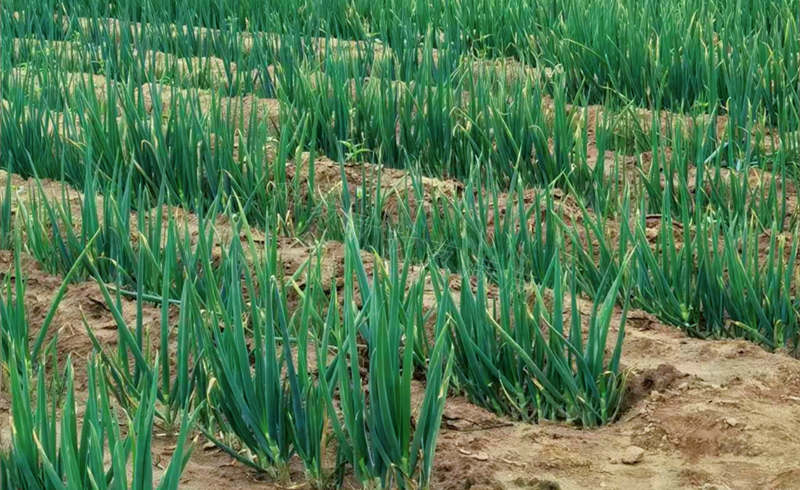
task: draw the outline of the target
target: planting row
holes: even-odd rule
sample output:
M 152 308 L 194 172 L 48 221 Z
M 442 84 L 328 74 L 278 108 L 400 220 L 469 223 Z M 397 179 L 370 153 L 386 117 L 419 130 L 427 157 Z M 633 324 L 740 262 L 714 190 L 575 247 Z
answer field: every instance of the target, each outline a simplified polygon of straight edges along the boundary
M 128 80 L 132 73 L 139 82 L 168 80 L 191 86 L 205 88 L 222 88 L 232 93 L 251 92 L 273 95 L 276 85 L 283 84 L 285 89 L 290 90 L 298 76 L 308 78 L 311 85 L 325 85 L 330 95 L 334 95 L 336 85 L 343 84 L 351 89 L 347 92 L 352 96 L 356 93 L 357 80 L 367 78 L 387 79 L 394 90 L 414 87 L 420 83 L 438 90 L 452 90 L 456 99 L 472 98 L 474 83 L 507 84 L 507 89 L 527 80 L 530 84 L 538 87 L 545 97 L 556 90 L 553 84 L 563 84 L 566 79 L 562 69 L 544 70 L 524 65 L 512 60 L 494 61 L 462 55 L 451 57 L 434 53 L 427 66 L 404 67 L 404 63 L 392 56 L 376 55 L 367 56 L 360 47 L 350 46 L 344 49 L 332 38 L 328 44 L 315 47 L 317 61 L 310 63 L 291 46 L 247 63 L 207 55 L 199 56 L 170 54 L 147 46 L 85 43 L 77 41 L 54 41 L 31 38 L 8 38 L 13 45 L 12 63 L 42 62 L 44 55 L 49 63 L 56 58 L 64 69 L 81 71 L 85 70 L 106 72 L 112 78 Z M 778 142 L 779 130 L 787 132 L 795 129 L 785 118 L 792 118 L 791 104 L 776 125 L 774 119 L 764 119 L 763 111 L 751 104 L 745 113 L 718 116 L 696 111 L 691 112 L 700 115 L 701 127 L 712 126 L 716 134 L 724 135 L 728 126 L 739 132 L 754 125 L 754 140 L 759 135 L 774 147 Z M 652 124 L 660 124 L 662 134 L 668 135 L 671 123 L 680 121 L 688 136 L 697 122 L 696 118 L 670 112 L 635 109 L 619 114 L 609 114 L 607 119 L 631 119 L 623 124 L 639 126 L 646 137 Z M 627 109 L 627 99 L 613 96 L 610 101 Z M 407 71 L 407 77 L 398 77 L 399 71 Z M 765 124 L 774 128 L 771 132 L 764 129 Z M 273 63 L 281 66 L 278 73 L 273 67 Z M 320 76 L 334 80 L 320 80 Z M 575 96 L 577 102 L 585 99 Z M 301 66 L 299 74 L 293 73 Z M 508 97 L 515 91 L 509 90 Z
M 74 117 L 57 116 L 58 127 L 66 126 L 60 142 L 51 138 L 52 113 L 30 109 L 30 100 L 17 98 L 8 106 L 3 137 L 15 167 L 25 174 L 61 178 L 79 185 L 84 182 L 86 161 L 98 169 L 101 186 L 131 178 L 133 190 L 142 185 L 149 191 L 149 201 L 163 193 L 165 201 L 203 210 L 219 195 L 245 200 L 242 208 L 254 224 L 266 226 L 266 216 L 281 216 L 280 226 L 291 234 L 311 232 L 334 238 L 344 237 L 336 210 L 353 209 L 360 241 L 383 252 L 391 233 L 383 226 L 390 222 L 417 261 L 433 256 L 454 270 L 458 265 L 464 216 L 472 216 L 473 236 L 506 226 L 505 235 L 536 229 L 530 219 L 533 200 L 523 189 L 528 177 L 511 184 L 512 196 L 502 195 L 490 169 L 487 173 L 473 165 L 466 173 L 468 184 L 441 185 L 388 170 L 375 182 L 376 167 L 364 166 L 365 172 L 320 161 L 318 183 L 316 159 L 303 156 L 299 150 L 311 146 L 316 128 L 307 119 L 290 134 L 285 126 L 269 131 L 262 107 L 270 111 L 270 99 L 217 99 L 215 95 L 148 85 L 143 89 L 99 90 L 100 94 L 121 103 L 104 105 L 93 97 L 92 78 L 88 87 L 78 82 L 76 104 L 84 108 Z M 779 321 L 792 326 L 795 321 L 770 312 L 744 312 L 734 299 L 705 326 L 714 304 L 691 291 L 703 269 L 724 247 L 739 251 L 745 268 L 762 270 L 771 255 L 791 264 L 791 240 L 780 239 L 778 233 L 795 228 L 790 218 L 797 203 L 786 163 L 787 149 L 778 148 L 775 173 L 739 173 L 724 167 L 723 149 L 729 161 L 737 153 L 718 145 L 707 158 L 689 167 L 698 143 L 675 133 L 672 147 L 657 147 L 648 161 L 623 160 L 612 165 L 596 128 L 573 129 L 567 119 L 568 106 L 562 102 L 551 122 L 540 127 L 553 128 L 543 157 L 532 162 L 531 169 L 543 177 L 534 180 L 546 185 L 557 184 L 578 198 L 573 208 L 588 216 L 567 249 L 582 259 L 583 290 L 596 295 L 603 273 L 624 257 L 630 244 L 653 245 L 657 240 L 653 231 L 636 238 L 636 227 L 671 231 L 678 225 L 684 233 L 658 233 L 684 247 L 684 260 L 650 259 L 639 279 L 642 291 L 650 290 L 648 277 L 654 274 L 665 287 L 681 287 L 688 296 L 671 300 L 670 306 L 651 305 L 646 292 L 639 303 L 670 322 L 718 336 L 727 332 L 746 334 L 772 347 L 782 345 L 783 333 L 771 331 Z M 591 163 L 588 143 L 557 152 L 564 140 L 580 130 L 582 141 L 594 143 L 598 156 Z M 522 238 L 510 243 L 493 239 L 490 246 L 513 249 L 536 250 L 536 241 Z M 722 288 L 727 285 L 730 264 L 718 261 L 710 277 Z M 548 255 L 538 252 L 522 270 L 542 276 L 540 259 Z M 778 291 L 791 306 L 789 275 L 783 275 Z M 757 286 L 749 297 L 758 306 L 764 302 L 766 286 Z M 708 259 L 695 263 L 693 249 L 708 249 Z M 732 322 L 756 323 L 760 337 Z M 584 109 L 584 118 L 599 124 L 596 108 Z M 509 203 L 515 202 L 514 192 L 526 206 L 509 213 Z M 507 168 L 510 179 L 524 174 L 519 165 Z M 676 249 L 667 242 L 656 244 L 663 254 Z M 650 131 L 657 141 L 665 118 Z M 723 239 L 730 229 L 737 230 L 727 245 Z M 535 208 L 542 208 L 547 193 L 541 193 Z M 714 209 L 714 222 L 699 216 Z M 280 141 L 271 143 L 268 134 L 278 132 Z M 273 103 L 272 121 L 281 116 Z M 347 152 L 357 158 L 361 152 L 357 147 Z M 560 158 L 547 157 L 551 146 Z M 419 214 L 415 202 L 427 203 Z M 495 150 L 497 141 L 483 140 Z M 489 201 L 493 192 L 499 194 L 496 202 Z M 791 308 L 779 307 L 793 318 Z M 632 194 L 625 190 L 634 181 Z M 682 272 L 671 271 L 678 263 Z M 504 212 L 511 217 L 495 219 Z M 290 155 L 300 166 L 290 164 Z
M 383 79 L 337 79 L 329 74 L 302 74 L 296 93 L 276 99 L 221 97 L 212 92 L 175 89 L 169 86 L 148 84 L 142 87 L 114 84 L 111 91 L 101 77 L 48 71 L 31 76 L 31 70 L 16 70 L 22 78 L 9 78 L 5 96 L 29 104 L 34 100 L 57 109 L 70 105 L 74 111 L 111 117 L 138 115 L 137 122 L 155 107 L 166 121 L 189 111 L 216 124 L 231 126 L 256 142 L 287 128 L 305 132 L 303 146 L 320 150 L 337 159 L 349 155 L 398 167 L 422 167 L 426 173 L 468 179 L 476 160 L 491 168 L 492 177 L 506 182 L 518 173 L 526 185 L 570 182 L 580 196 L 592 196 L 598 192 L 591 180 L 611 179 L 627 170 L 618 168 L 606 149 L 616 149 L 620 153 L 650 152 L 650 159 L 639 164 L 623 157 L 622 166 L 636 176 L 636 166 L 652 174 L 646 165 L 657 162 L 656 170 L 667 166 L 663 160 L 711 163 L 715 167 L 744 170 L 756 164 L 781 175 L 786 164 L 796 160 L 798 133 L 769 130 L 757 125 L 741 127 L 720 116 L 714 121 L 635 111 L 631 109 L 605 111 L 595 106 L 581 107 L 568 104 L 563 98 L 549 99 L 528 79 L 514 81 L 511 88 L 498 88 L 489 76 L 467 91 L 454 87 L 397 84 Z M 235 134 L 223 134 L 239 157 L 241 138 Z M 527 96 L 531 102 L 513 105 L 511 113 L 506 109 L 509 100 L 524 100 Z M 619 181 L 610 183 L 619 188 Z
M 384 252 L 393 234 L 401 240 L 402 249 L 417 261 L 433 260 L 456 271 L 465 250 L 489 250 L 494 254 L 491 272 L 501 271 L 508 256 L 524 250 L 520 272 L 542 278 L 556 246 L 551 230 L 558 230 L 566 236 L 565 253 L 576 260 L 582 289 L 594 297 L 603 294 L 602 281 L 610 271 L 616 271 L 629 250 L 649 251 L 639 261 L 640 272 L 630 275 L 630 290 L 640 291 L 637 304 L 658 314 L 662 319 L 705 335 L 745 335 L 774 348 L 795 343 L 792 289 L 794 222 L 786 220 L 796 202 L 792 186 L 781 185 L 787 181 L 771 174 L 751 176 L 700 164 L 690 185 L 688 169 L 673 158 L 665 161 L 666 176 L 653 165 L 643 180 L 646 193 L 614 203 L 615 209 L 597 207 L 592 211 L 581 202 L 553 192 L 528 192 L 517 182 L 508 194 L 500 193 L 496 184 L 474 177 L 466 185 L 438 182 L 375 167 L 349 167 L 297 153 L 293 164 L 286 158 L 288 151 L 279 146 L 276 152 L 243 168 L 240 162 L 218 158 L 221 165 L 214 200 L 199 186 L 190 200 L 174 199 L 182 194 L 168 183 L 180 180 L 165 178 L 166 172 L 184 172 L 186 176 L 196 175 L 199 163 L 189 159 L 184 169 L 155 167 L 148 180 L 139 180 L 134 173 L 120 174 L 112 162 L 107 171 L 98 165 L 89 191 L 110 196 L 141 195 L 122 205 L 145 211 L 157 202 L 189 203 L 192 209 L 204 210 L 218 201 L 241 208 L 254 224 L 294 234 L 343 238 L 339 210 L 351 210 L 356 218 L 354 227 L 362 244 Z M 53 149 L 41 155 L 61 155 L 61 161 L 49 176 L 73 176 L 67 180 L 84 184 L 96 164 L 78 151 L 76 160 L 65 159 L 66 151 Z M 730 276 L 738 271 L 739 276 L 760 278 L 743 286 L 749 294 L 730 289 Z M 651 282 L 668 291 L 684 291 L 682 296 L 654 294 Z M 156 192 L 141 194 L 131 182 L 142 182 Z M 784 298 L 778 307 L 766 300 L 773 294 Z M 186 154 L 207 140 L 189 143 Z M 204 174 L 204 184 L 214 182 L 212 174 Z M 482 261 L 471 253 L 467 258 L 472 264 Z M 190 129 L 207 136 L 203 125 Z M 714 299 L 705 299 L 699 292 L 708 290 Z M 764 273 L 769 270 L 781 272 L 778 277 Z M 63 211 L 72 220 L 78 213 Z M 152 147 L 166 147 L 156 139 Z M 129 216 L 125 207 L 118 215 Z M 563 202 L 554 206 L 553 196 Z M 182 150 L 175 143 L 170 150 Z
M 293 246 L 282 248 L 273 237 L 255 238 L 238 214 L 226 213 L 237 237 L 219 253 L 214 251 L 216 227 L 200 215 L 194 232 L 167 212 L 165 226 L 149 225 L 132 245 L 113 212 L 94 218 L 96 232 L 89 229 L 91 214 L 84 210 L 80 236 L 37 213 L 35 208 L 60 209 L 41 192 L 39 198 L 14 199 L 10 190 L 4 200 L 4 228 L 13 236 L 16 280 L 4 285 L 4 360 L 15 365 L 39 364 L 50 349 L 58 349 L 57 332 L 49 332 L 50 313 L 37 333 L 25 320 L 25 282 L 21 266 L 23 232 L 33 252 L 53 257 L 84 243 L 65 275 L 65 283 L 85 273 L 93 277 L 116 324 L 116 347 L 102 344 L 84 321 L 110 385 L 98 387 L 98 411 L 108 413 L 108 390 L 137 423 L 127 438 L 107 436 L 115 458 L 110 478 L 119 478 L 133 440 L 135 467 L 149 462 L 138 452 L 148 451 L 146 429 L 154 417 L 168 425 L 185 427 L 193 419 L 205 436 L 243 462 L 280 477 L 293 454 L 303 462 L 312 481 L 341 478 L 347 466 L 362 483 L 376 478 L 384 485 L 428 482 L 435 440 L 447 391 L 466 392 L 475 402 L 511 417 L 532 420 L 543 418 L 566 419 L 590 426 L 614 419 L 624 388 L 618 369 L 622 331 L 610 358 L 606 358 L 606 343 L 618 280 L 592 315 L 586 332 L 576 308 L 566 327 L 562 321 L 561 290 L 567 286 L 576 302 L 575 281 L 566 279 L 556 259 L 543 282 L 554 289 L 552 305 L 538 287 L 521 285 L 511 267 L 496 287 L 487 287 L 481 267 L 477 269 L 478 288 L 462 287 L 460 295 L 451 295 L 450 278 L 435 267 L 412 268 L 399 261 L 396 243 L 389 246 L 390 260 L 368 259 L 361 251 L 350 219 L 339 272 L 324 280 L 325 251 Z M 25 434 L 15 441 L 12 455 L 32 470 L 9 475 L 9 481 L 30 478 L 47 486 L 68 476 L 73 482 L 96 478 L 104 440 L 85 447 L 94 465 L 51 468 L 54 456 L 69 450 L 69 432 L 44 455 L 24 452 Z M 154 351 L 143 323 L 146 302 L 162 310 Z M 411 383 L 414 371 L 425 373 L 425 392 L 412 427 Z M 40 422 L 38 436 L 49 438 L 56 416 L 45 408 L 36 414 Z M 135 290 L 135 325 L 125 322 L 121 297 Z M 291 276 L 285 274 L 286 265 L 297 252 L 305 255 Z M 113 416 L 98 420 L 97 431 L 111 431 Z M 473 268 L 464 266 L 460 284 L 470 284 Z M 73 411 L 60 414 L 66 427 L 75 425 Z M 327 467 L 325 456 L 334 449 L 336 462 Z M 128 270 L 127 252 L 139 259 Z M 492 360 L 505 357 L 504 367 L 497 369 Z M 30 401 L 23 387 L 19 404 Z M 14 423 L 27 424 L 15 410 Z M 506 305 L 496 313 L 489 302 Z M 176 322 L 172 304 L 180 304 Z M 66 288 L 62 285 L 51 312 Z
M 434 49 L 499 57 L 513 56 L 535 66 L 554 68 L 560 66 L 567 74 L 569 97 L 582 94 L 599 103 L 611 93 L 620 94 L 646 107 L 684 110 L 696 104 L 723 108 L 743 119 L 753 107 L 763 106 L 771 121 L 779 120 L 788 104 L 797 108 L 797 86 L 800 58 L 793 2 L 786 0 L 775 0 L 760 8 L 731 9 L 726 2 L 683 1 L 663 5 L 658 2 L 576 0 L 548 8 L 533 2 L 520 2 L 510 5 L 494 0 L 471 0 L 454 6 L 447 2 L 385 0 L 376 2 L 350 0 L 273 4 L 266 10 L 246 2 L 203 2 L 179 11 L 170 2 L 150 2 L 146 7 L 126 1 L 107 3 L 94 0 L 64 3 L 58 0 L 43 1 L 35 5 L 16 0 L 4 10 L 2 22 L 15 35 L 62 37 L 86 32 L 100 40 L 143 39 L 196 51 L 180 53 L 188 56 L 207 55 L 210 43 L 217 52 L 237 57 L 259 48 L 258 38 L 274 39 L 270 33 L 308 38 L 331 37 L 343 39 L 342 44 L 357 45 L 358 40 L 372 45 L 376 40 L 396 54 L 412 53 L 415 59 L 421 46 L 428 56 Z M 225 41 L 208 42 L 210 32 Z

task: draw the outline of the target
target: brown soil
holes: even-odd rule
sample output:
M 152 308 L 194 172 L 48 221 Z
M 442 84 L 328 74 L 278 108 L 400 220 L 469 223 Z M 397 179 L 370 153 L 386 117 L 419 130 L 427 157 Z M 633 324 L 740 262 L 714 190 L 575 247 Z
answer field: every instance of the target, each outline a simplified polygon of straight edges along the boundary
M 796 456 L 800 451 L 800 361 L 780 353 L 769 353 L 751 343 L 737 340 L 708 341 L 690 338 L 674 327 L 664 325 L 652 316 L 639 310 L 629 312 L 622 357 L 629 376 L 626 408 L 619 421 L 607 427 L 587 430 L 559 423 L 523 424 L 492 414 L 461 397 L 448 398 L 436 455 L 434 489 L 488 488 L 547 489 L 566 488 L 799 488 L 800 476 Z M 113 348 L 117 339 L 116 325 L 95 283 L 88 282 L 71 285 L 59 307 L 50 334 L 58 333 L 57 352 L 62 363 L 69 354 L 76 365 L 77 389 L 85 389 L 84 365 L 92 348 L 83 320 L 108 350 Z M 300 468 L 292 467 L 294 485 L 278 484 L 240 465 L 200 439 L 181 480 L 185 488 L 303 488 Z M 22 257 L 27 287 L 26 302 L 34 336 L 62 279 L 47 273 L 29 257 Z M 286 275 L 299 269 L 316 248 L 290 238 L 279 240 L 279 253 Z M 329 241 L 323 251 L 323 281 L 342 288 L 343 244 Z M 317 192 L 329 193 L 341 188 L 339 165 L 322 159 L 316 169 Z M 430 203 L 436 193 L 448 199 L 464 191 L 458 183 L 423 179 L 424 203 Z M 402 172 L 385 169 L 380 174 L 381 186 L 403 199 L 413 200 Z M 159 473 L 172 453 L 174 440 L 157 434 L 154 440 L 154 462 Z M 377 168 L 347 166 L 348 185 L 373 184 L 377 181 Z M 572 197 L 560 195 L 563 216 L 578 221 L 581 214 Z M 7 251 L 0 254 L 0 275 L 13 274 L 13 256 Z M 8 432 L 8 400 L 0 397 L 0 433 Z M 230 224 L 217 220 L 219 247 L 232 238 Z M 159 310 L 146 306 L 143 320 L 146 326 L 155 326 L 159 320 Z M 123 318 L 134 324 L 136 309 L 133 301 L 123 299 Z M 176 210 L 196 237 L 197 218 Z M 60 196 L 60 184 L 49 182 L 44 187 L 47 195 Z M 592 305 L 581 299 L 578 307 L 587 315 Z M 15 189 L 25 187 L 22 180 L 11 178 Z M 612 328 L 617 331 L 620 313 L 617 309 Z M 303 163 L 290 172 L 308 172 Z M 796 208 L 796 191 L 787 189 Z M 426 291 L 426 304 L 432 304 L 431 291 Z M 534 189 L 523 196 L 533 202 Z M 606 165 L 594 150 L 594 161 Z M 365 253 L 364 257 L 370 266 L 374 259 Z M 451 290 L 464 286 L 451 281 Z
M 232 121 L 235 128 L 245 131 L 249 128 L 250 121 L 253 117 L 257 124 L 265 123 L 268 129 L 276 133 L 279 128 L 280 103 L 277 99 L 260 98 L 250 95 L 242 97 L 217 97 L 210 91 L 180 89 L 169 85 L 155 84 L 143 84 L 137 92 L 146 112 L 151 113 L 154 107 L 154 96 L 159 98 L 164 117 L 168 114 L 173 104 L 177 103 L 177 99 L 182 99 L 188 102 L 196 99 L 201 109 L 208 111 L 215 106 L 219 111 L 220 117 Z
M 666 326 L 642 311 L 629 312 L 623 358 L 629 374 L 629 391 L 621 420 L 611 426 L 589 430 L 548 422 L 536 425 L 516 423 L 490 413 L 457 396 L 449 398 L 438 448 L 434 478 L 434 488 L 577 488 L 603 486 L 610 488 L 751 487 L 792 488 L 794 455 L 800 448 L 800 439 L 792 430 L 800 420 L 800 361 L 781 354 L 771 354 L 746 341 L 706 341 L 688 338 L 674 327 Z M 117 336 L 115 324 L 96 284 L 89 282 L 70 286 L 55 318 L 50 335 L 58 331 L 59 360 L 70 354 L 76 366 L 78 390 L 86 386 L 82 368 L 92 347 L 83 325 L 84 319 L 106 348 L 113 349 Z M 239 465 L 201 440 L 182 478 L 185 487 L 203 489 L 226 485 L 236 488 L 284 488 Z M 34 335 L 62 279 L 45 273 L 33 260 L 23 257 L 27 283 L 26 299 Z M 314 248 L 291 239 L 282 239 L 278 246 L 285 274 L 294 273 L 314 252 Z M 323 281 L 341 287 L 344 247 L 332 241 L 323 247 Z M 155 465 L 166 464 L 174 443 L 170 438 L 155 437 Z M 0 267 L 6 275 L 13 271 L 13 257 L 7 252 L 0 254 Z M 632 445 L 642 449 L 641 459 L 630 465 L 622 462 Z M 123 316 L 129 324 L 135 320 L 135 304 L 123 299 Z M 159 313 L 154 307 L 145 307 L 144 325 L 155 326 Z M 190 229 L 191 236 L 196 236 L 196 217 L 177 211 Z M 43 186 L 48 195 L 62 192 L 57 182 L 45 182 Z M 224 220 L 214 223 L 221 237 L 229 237 Z M 12 177 L 14 188 L 24 189 L 24 181 Z M 578 305 L 587 314 L 591 305 L 583 300 Z M 8 411 L 8 400 L 0 400 L 0 411 Z M 292 473 L 295 481 L 303 481 L 298 468 Z M 365 253 L 366 266 L 371 269 L 372 257 Z M 456 291 L 462 284 L 451 281 L 451 290 Z M 432 304 L 431 291 L 426 291 L 426 303 Z
M 93 90 L 99 102 L 105 102 L 107 95 L 107 81 L 106 76 L 81 72 L 71 72 L 60 72 L 58 80 L 51 80 L 50 84 L 57 82 L 59 83 L 59 89 L 65 94 L 73 97 L 78 93 L 84 93 Z M 39 78 L 36 71 L 24 66 L 12 69 L 10 76 L 13 79 L 18 80 L 25 89 L 36 93 L 46 86 Z
M 257 81 L 257 70 L 250 73 L 239 73 L 234 62 L 227 63 L 219 57 L 199 57 L 183 58 L 167 53 L 155 51 L 149 51 L 139 52 L 134 50 L 133 57 L 143 63 L 148 70 L 148 74 L 153 77 L 150 81 L 157 82 L 168 76 L 177 77 L 179 81 L 194 86 L 201 85 L 216 88 L 229 88 L 229 81 L 235 80 L 240 76 L 244 81 L 250 76 L 252 82 Z
M 707 341 L 688 338 L 673 327 L 665 326 L 643 311 L 629 313 L 623 358 L 629 374 L 628 407 L 617 424 L 589 430 L 552 422 L 535 425 L 513 422 L 487 412 L 459 397 L 449 398 L 439 442 L 434 475 L 434 488 L 639 488 L 646 487 L 667 488 L 713 486 L 720 488 L 791 488 L 795 482 L 792 471 L 800 441 L 794 429 L 800 421 L 800 361 L 781 354 L 771 354 L 746 341 Z M 71 353 L 78 374 L 92 348 L 82 324 L 82 318 L 109 349 L 116 343 L 115 325 L 95 283 L 70 285 L 53 324 L 53 332 L 57 331 L 60 359 Z M 232 488 L 281 488 L 200 442 L 182 479 L 186 488 L 206 489 L 225 485 Z M 36 264 L 24 257 L 27 283 L 26 300 L 34 333 L 62 279 L 43 272 Z M 312 249 L 287 240 L 280 249 L 287 272 L 301 265 Z M 339 278 L 343 247 L 330 244 L 323 255 L 328 273 Z M 172 447 L 169 439 L 156 437 L 154 462 L 166 464 Z M 621 462 L 632 445 L 643 449 L 643 457 L 632 465 Z M 0 255 L 0 265 L 5 275 L 13 271 L 13 257 L 7 252 Z M 131 323 L 136 309 L 132 301 L 123 300 L 123 316 Z M 158 321 L 158 311 L 145 307 L 145 325 Z M 581 300 L 579 307 L 587 314 L 592 305 Z M 0 411 L 8 411 L 8 400 L 1 401 Z M 79 377 L 78 388 L 85 386 Z
M 662 325 L 643 312 L 633 312 L 628 323 L 624 358 L 630 373 L 629 407 L 618 423 L 600 429 L 582 430 L 558 424 L 515 425 L 473 432 L 445 430 L 440 443 L 436 474 L 443 488 L 468 488 L 470 483 L 493 488 L 692 488 L 706 486 L 717 488 L 788 488 L 782 472 L 791 470 L 793 464 L 785 455 L 800 444 L 800 438 L 792 434 L 800 413 L 800 400 L 795 394 L 800 382 L 800 361 L 777 354 L 770 354 L 745 341 L 705 341 L 687 338 L 673 328 Z M 621 461 L 631 445 L 643 449 L 642 459 L 632 465 Z M 449 400 L 449 406 L 460 413 L 463 402 Z

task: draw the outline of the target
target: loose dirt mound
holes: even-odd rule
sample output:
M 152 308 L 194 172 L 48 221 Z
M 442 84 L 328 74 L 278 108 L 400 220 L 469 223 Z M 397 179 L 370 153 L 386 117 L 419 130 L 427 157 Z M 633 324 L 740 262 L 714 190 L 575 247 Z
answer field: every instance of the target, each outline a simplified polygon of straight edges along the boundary
M 630 405 L 618 423 L 598 429 L 584 430 L 560 424 L 522 424 L 456 429 L 446 419 L 437 454 L 436 486 L 440 488 L 668 488 L 691 487 L 733 488 L 793 488 L 799 483 L 791 480 L 795 453 L 800 447 L 800 438 L 794 433 L 800 417 L 800 361 L 778 354 L 770 354 L 745 341 L 706 341 L 687 338 L 671 327 L 661 325 L 644 313 L 632 312 L 625 342 L 625 359 L 630 372 Z M 459 399 L 448 400 L 448 412 L 469 413 L 477 410 Z

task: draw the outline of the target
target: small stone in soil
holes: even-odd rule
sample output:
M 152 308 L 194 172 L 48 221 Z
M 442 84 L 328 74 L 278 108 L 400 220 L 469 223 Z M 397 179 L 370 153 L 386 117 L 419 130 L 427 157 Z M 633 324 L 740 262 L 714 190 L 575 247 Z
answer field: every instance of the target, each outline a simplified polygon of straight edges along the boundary
M 644 454 L 644 450 L 637 446 L 628 446 L 624 451 L 621 458 L 621 462 L 624 464 L 631 465 L 639 463 L 643 458 Z

